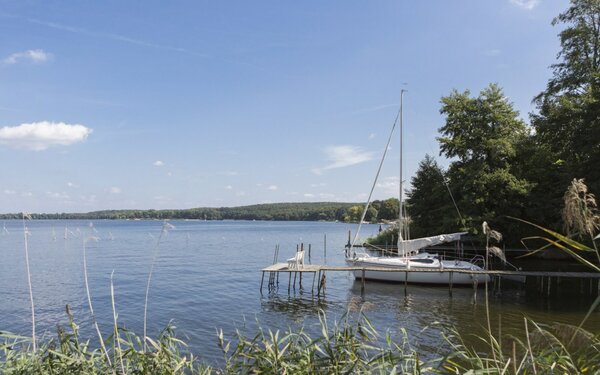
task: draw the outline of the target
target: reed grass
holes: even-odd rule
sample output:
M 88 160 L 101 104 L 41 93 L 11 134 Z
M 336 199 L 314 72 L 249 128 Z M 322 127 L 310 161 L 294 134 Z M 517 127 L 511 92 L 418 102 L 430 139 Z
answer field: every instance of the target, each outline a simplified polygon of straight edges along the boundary
M 167 234 L 169 229 L 174 229 L 175 227 L 166 221 L 164 221 L 162 227 L 161 232 L 156 242 L 155 248 L 153 254 L 150 271 L 149 272 L 146 286 L 144 306 L 143 329 L 144 344 L 143 346 L 145 351 L 147 344 L 146 346 L 147 329 L 147 311 L 151 280 L 154 270 L 160 247 L 160 243 L 163 236 Z
M 26 266 L 26 270 L 27 276 L 31 310 L 32 330 L 32 348 L 35 353 L 36 349 L 36 332 L 35 311 L 33 295 L 33 291 L 31 279 L 30 265 L 29 260 L 28 241 L 29 231 L 26 225 L 25 221 L 26 219 L 31 220 L 31 216 L 28 214 L 23 212 L 22 215 L 23 230 L 24 242 L 24 246 Z

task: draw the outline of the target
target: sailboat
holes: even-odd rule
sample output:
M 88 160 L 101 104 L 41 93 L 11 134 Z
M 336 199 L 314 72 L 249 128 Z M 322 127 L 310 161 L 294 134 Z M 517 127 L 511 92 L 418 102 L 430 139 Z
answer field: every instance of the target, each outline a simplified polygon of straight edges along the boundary
M 469 284 L 489 281 L 489 276 L 485 274 L 474 274 L 466 272 L 446 272 L 450 271 L 484 271 L 481 267 L 468 261 L 460 260 L 441 260 L 438 255 L 420 251 L 424 248 L 447 242 L 458 241 L 466 232 L 451 233 L 415 239 L 408 239 L 408 220 L 405 219 L 403 211 L 403 182 L 402 177 L 403 129 L 402 118 L 404 90 L 401 90 L 400 109 L 393 126 L 368 199 L 361 219 L 353 241 L 346 247 L 346 261 L 350 266 L 366 268 L 365 270 L 357 269 L 352 271 L 356 278 L 363 278 L 383 281 L 417 283 L 422 284 Z M 354 248 L 360 229 L 368 208 L 373 191 L 389 146 L 399 116 L 400 122 L 400 166 L 398 234 L 398 256 L 371 256 L 366 253 L 355 253 Z M 373 268 L 391 270 L 373 270 Z M 404 270 L 410 270 L 410 272 L 401 272 Z

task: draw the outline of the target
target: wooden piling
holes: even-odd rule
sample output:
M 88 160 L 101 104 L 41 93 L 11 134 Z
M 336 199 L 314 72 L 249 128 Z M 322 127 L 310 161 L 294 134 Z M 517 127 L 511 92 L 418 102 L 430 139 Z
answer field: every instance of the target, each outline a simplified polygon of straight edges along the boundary
M 308 247 L 308 257 L 310 263 L 311 255 L 311 244 L 309 244 Z
M 450 297 L 452 297 L 453 287 L 453 272 L 449 272 L 449 293 Z
M 296 287 L 296 284 L 297 272 L 294 272 L 293 288 L 295 291 Z
M 321 284 L 321 270 L 318 271 L 317 284 L 317 296 L 320 296 Z
M 290 293 L 291 279 L 291 277 L 292 273 L 290 272 L 287 274 L 289 275 L 288 284 L 288 294 Z
M 324 235 L 324 257 L 326 260 L 327 252 L 327 237 L 325 233 Z
M 262 273 L 261 282 L 260 291 L 262 295 L 263 284 L 264 280 L 264 276 L 265 272 L 264 271 Z

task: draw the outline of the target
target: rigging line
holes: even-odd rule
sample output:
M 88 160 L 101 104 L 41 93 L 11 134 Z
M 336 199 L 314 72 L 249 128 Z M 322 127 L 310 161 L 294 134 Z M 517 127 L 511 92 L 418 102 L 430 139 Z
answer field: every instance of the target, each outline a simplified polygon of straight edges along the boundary
M 352 242 L 349 250 L 353 249 L 356 241 L 358 238 L 360 230 L 368 209 L 372 196 L 375 187 L 384 161 L 392 139 L 393 133 L 396 127 L 400 114 L 400 109 L 399 109 L 395 119 L 387 141 L 386 147 L 385 148 L 373 183 L 364 209 L 355 235 Z
M 448 183 L 441 169 L 440 168 L 439 172 L 442 178 L 442 180 L 445 186 L 446 187 L 451 198 L 458 215 L 462 225 L 465 225 L 465 222 L 462 216 L 459 208 L 455 200 Z M 515 270 L 519 270 L 520 269 L 508 261 L 504 262 L 509 265 L 515 269 Z M 469 241 L 471 245 L 472 249 L 476 249 L 473 241 L 470 237 Z M 429 144 L 430 151 L 432 151 L 431 144 Z
M 465 223 L 460 211 L 460 210 L 455 200 L 448 183 L 445 176 L 444 176 L 443 172 L 440 167 L 439 171 L 440 175 L 445 186 L 448 191 L 449 194 L 453 203 L 459 217 L 461 224 Z M 433 152 L 430 142 L 429 144 L 429 148 L 433 156 Z

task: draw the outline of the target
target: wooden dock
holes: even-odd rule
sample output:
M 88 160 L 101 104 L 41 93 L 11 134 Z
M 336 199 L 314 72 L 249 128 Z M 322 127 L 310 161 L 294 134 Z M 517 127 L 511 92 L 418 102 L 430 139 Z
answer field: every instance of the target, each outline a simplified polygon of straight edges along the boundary
M 574 278 L 584 280 L 589 280 L 589 293 L 600 293 L 600 273 L 582 272 L 561 272 L 527 271 L 489 270 L 483 270 L 479 271 L 471 270 L 441 269 L 421 268 L 413 267 L 409 269 L 402 269 L 379 267 L 338 266 L 315 264 L 309 264 L 296 268 L 289 268 L 287 263 L 275 263 L 261 270 L 262 274 L 260 290 L 262 294 L 265 273 L 269 273 L 268 287 L 271 292 L 279 283 L 279 273 L 288 273 L 288 294 L 293 286 L 295 291 L 297 278 L 299 281 L 299 287 L 302 288 L 303 275 L 307 273 L 313 275 L 311 291 L 314 292 L 316 281 L 318 297 L 325 288 L 326 272 L 362 271 L 361 286 L 361 293 L 365 291 L 365 271 L 392 272 L 424 272 L 449 273 L 449 291 L 452 295 L 452 273 L 482 274 L 490 276 L 494 281 L 498 280 L 499 286 L 501 278 L 525 278 L 530 277 L 535 278 L 543 292 L 549 296 L 552 284 L 559 285 L 561 278 Z M 473 286 L 475 294 L 478 286 L 475 280 Z

